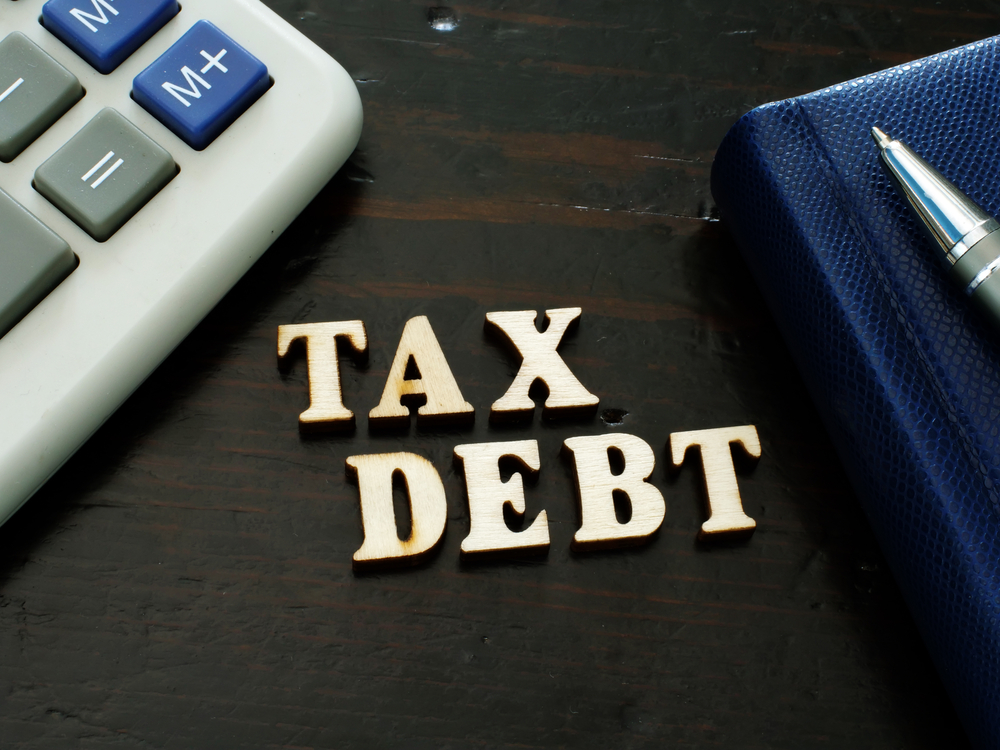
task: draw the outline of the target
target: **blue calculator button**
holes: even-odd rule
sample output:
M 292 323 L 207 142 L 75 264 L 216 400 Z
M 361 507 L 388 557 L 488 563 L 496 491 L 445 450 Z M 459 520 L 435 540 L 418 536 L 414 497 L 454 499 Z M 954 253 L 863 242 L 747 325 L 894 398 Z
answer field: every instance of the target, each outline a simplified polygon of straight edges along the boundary
M 198 22 L 160 58 L 133 80 L 133 98 L 193 148 L 201 151 L 249 108 L 271 86 L 266 66 L 210 22 L 202 20 Z
M 179 12 L 178 0 L 49 0 L 42 8 L 42 25 L 101 73 L 108 74 L 116 68 Z

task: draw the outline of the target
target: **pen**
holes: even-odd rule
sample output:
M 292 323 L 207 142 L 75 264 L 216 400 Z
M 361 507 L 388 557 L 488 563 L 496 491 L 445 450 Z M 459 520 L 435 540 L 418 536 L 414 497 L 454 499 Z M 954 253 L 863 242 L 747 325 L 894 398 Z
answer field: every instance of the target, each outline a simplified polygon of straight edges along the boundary
M 1000 330 L 1000 272 L 1000 224 L 901 141 L 891 138 L 878 128 L 873 126 L 871 134 L 879 148 L 882 163 L 937 248 L 950 277 L 963 289 L 994 327 Z

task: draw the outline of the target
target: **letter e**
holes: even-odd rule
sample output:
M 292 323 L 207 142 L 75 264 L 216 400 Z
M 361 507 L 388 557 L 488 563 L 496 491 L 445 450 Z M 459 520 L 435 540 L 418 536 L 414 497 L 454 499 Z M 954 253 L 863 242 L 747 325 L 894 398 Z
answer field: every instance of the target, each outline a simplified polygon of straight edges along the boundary
M 546 511 L 542 510 L 528 528 L 518 532 L 512 531 L 506 524 L 503 512 L 506 503 L 521 516 L 526 510 L 522 475 L 515 471 L 507 482 L 502 482 L 499 470 L 499 460 L 508 456 L 515 458 L 530 472 L 537 473 L 540 468 L 537 440 L 518 441 L 460 445 L 454 449 L 454 455 L 463 462 L 470 512 L 470 533 L 461 544 L 461 552 L 466 555 L 503 552 L 512 550 L 527 551 L 547 551 L 550 544 Z

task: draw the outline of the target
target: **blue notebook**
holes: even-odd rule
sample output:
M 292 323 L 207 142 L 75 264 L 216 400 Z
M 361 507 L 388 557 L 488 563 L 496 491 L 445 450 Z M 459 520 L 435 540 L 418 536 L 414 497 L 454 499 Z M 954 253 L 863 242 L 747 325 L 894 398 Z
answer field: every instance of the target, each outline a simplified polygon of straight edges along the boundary
M 975 745 L 1000 748 L 1000 333 L 986 326 L 963 293 L 947 279 L 934 251 L 881 167 L 869 130 L 873 125 L 904 141 L 993 216 L 1000 216 L 1000 41 L 997 37 L 803 96 L 767 105 L 749 112 L 732 128 L 718 150 L 712 174 L 712 193 L 763 292 L 809 388 L 944 681 Z

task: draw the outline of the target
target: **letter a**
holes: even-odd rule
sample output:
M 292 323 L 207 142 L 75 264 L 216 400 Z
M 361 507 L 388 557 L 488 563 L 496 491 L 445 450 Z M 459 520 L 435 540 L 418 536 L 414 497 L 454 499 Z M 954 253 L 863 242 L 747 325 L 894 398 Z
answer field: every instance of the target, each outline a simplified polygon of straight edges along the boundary
M 675 433 L 669 435 L 669 446 L 673 465 L 680 468 L 690 447 L 699 447 L 709 507 L 709 519 L 703 523 L 699 536 L 700 539 L 718 536 L 750 536 L 756 527 L 756 522 L 744 512 L 737 482 L 730 444 L 739 444 L 751 458 L 758 459 L 761 455 L 761 446 L 756 428 L 752 425 L 741 426 Z
M 387 380 L 380 403 L 369 414 L 369 420 L 377 425 L 405 424 L 409 419 L 410 411 L 402 402 L 403 398 L 424 395 L 427 401 L 417 409 L 418 423 L 466 419 L 473 419 L 474 408 L 465 401 L 426 316 L 411 318 L 405 325 Z M 406 372 L 411 359 L 419 374 L 418 379 L 406 379 Z
M 321 428 L 348 429 L 354 426 L 355 420 L 354 413 L 344 406 L 342 392 L 336 339 L 346 339 L 354 351 L 364 356 L 367 352 L 367 336 L 363 322 L 359 320 L 302 324 L 278 326 L 278 353 L 279 362 L 287 356 L 293 341 L 304 339 L 307 353 L 310 407 L 299 415 L 299 425 L 302 430 Z
M 542 380 L 549 392 L 543 407 L 545 417 L 596 407 L 600 399 L 588 391 L 573 374 L 557 352 L 557 348 L 570 325 L 582 315 L 582 308 L 565 308 L 546 310 L 547 329 L 540 334 L 535 325 L 536 311 L 512 311 L 487 313 L 487 325 L 493 325 L 503 333 L 523 359 L 520 368 L 508 391 L 491 406 L 491 420 L 516 420 L 530 417 L 535 405 L 528 392 L 535 381 Z
M 581 549 L 600 549 L 641 544 L 659 529 L 665 516 L 665 502 L 659 490 L 647 481 L 655 467 L 655 457 L 652 448 L 640 438 L 630 435 L 617 433 L 592 436 L 568 438 L 563 445 L 573 454 L 581 511 L 581 526 L 574 536 L 573 547 Z M 616 491 L 626 494 L 631 505 L 631 518 L 624 524 L 617 520 L 613 497 Z M 624 469 L 616 475 L 612 470 L 609 450 L 617 450 L 624 459 Z
M 444 534 L 447 520 L 447 501 L 442 481 L 436 469 L 427 459 L 412 453 L 385 454 L 352 456 L 346 459 L 348 472 L 356 474 L 359 489 L 364 541 L 353 557 L 354 568 L 416 564 L 437 546 Z M 410 537 L 404 541 L 398 537 L 393 504 L 393 477 L 398 473 L 404 478 L 409 498 L 412 526 Z

